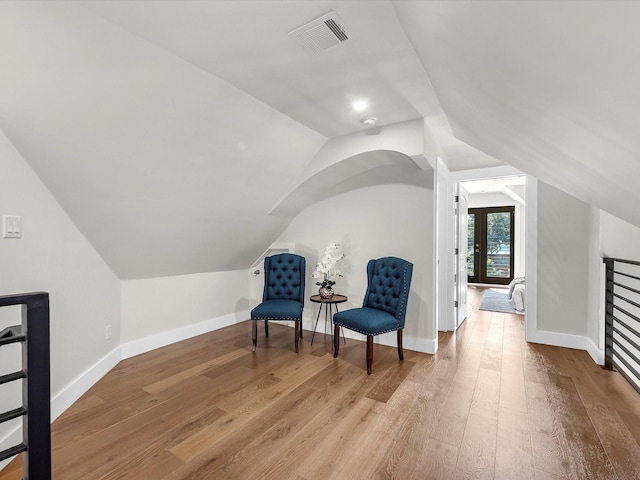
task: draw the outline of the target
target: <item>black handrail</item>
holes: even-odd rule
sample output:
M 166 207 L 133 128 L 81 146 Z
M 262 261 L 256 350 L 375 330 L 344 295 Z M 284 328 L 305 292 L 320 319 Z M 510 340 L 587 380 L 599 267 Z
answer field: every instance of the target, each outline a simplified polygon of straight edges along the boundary
M 615 367 L 631 384 L 640 393 L 640 301 L 640 290 L 624 283 L 630 281 L 640 282 L 640 268 L 637 269 L 637 275 L 616 270 L 616 265 L 625 264 L 634 267 L 640 267 L 640 260 L 638 261 L 606 257 L 602 259 L 606 266 L 605 311 L 605 361 L 604 368 L 612 371 Z M 628 294 L 635 294 L 637 297 L 630 298 Z
M 0 332 L 0 347 L 17 342 L 22 342 L 22 370 L 4 375 L 0 379 L 0 384 L 19 380 L 23 381 L 23 406 L 6 412 L 0 412 L 0 423 L 16 418 L 23 417 L 23 442 L 0 452 L 0 461 L 8 459 L 23 452 L 23 480 L 51 480 L 50 385 L 49 299 L 48 293 L 42 292 L 31 293 L 7 296 L 0 296 L 0 307 L 22 305 L 22 316 L 21 325 L 8 327 Z

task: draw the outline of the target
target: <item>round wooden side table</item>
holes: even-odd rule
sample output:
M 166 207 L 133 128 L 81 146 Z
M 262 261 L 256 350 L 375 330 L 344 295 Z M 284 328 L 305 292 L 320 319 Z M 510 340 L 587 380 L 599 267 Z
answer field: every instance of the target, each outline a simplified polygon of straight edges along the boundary
M 311 302 L 320 304 L 314 327 L 314 330 L 311 341 L 312 346 L 318 322 L 323 306 L 325 309 L 325 338 L 326 340 L 327 330 L 328 323 L 332 340 L 331 344 L 333 350 L 333 328 L 331 328 L 334 307 L 337 314 L 338 310 L 338 304 L 345 303 L 348 299 L 348 297 L 343 295 L 334 294 L 331 298 L 323 298 L 319 295 L 314 295 L 309 298 Z M 346 344 L 346 339 L 343 331 L 343 337 Z

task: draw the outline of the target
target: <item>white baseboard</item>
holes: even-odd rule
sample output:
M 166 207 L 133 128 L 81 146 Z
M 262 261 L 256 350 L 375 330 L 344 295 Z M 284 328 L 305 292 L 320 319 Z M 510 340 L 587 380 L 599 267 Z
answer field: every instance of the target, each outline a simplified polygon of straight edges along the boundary
M 53 396 L 51 403 L 51 422 L 59 416 L 105 375 L 118 364 L 121 359 L 120 346 L 110 352 L 104 357 L 90 367 L 74 380 Z
M 526 340 L 529 342 L 576 349 L 585 349 L 585 343 L 586 337 L 577 335 L 554 332 L 540 330 L 536 330 L 527 336 Z
M 202 322 L 163 332 L 129 342 L 121 345 L 121 351 L 122 359 L 124 359 L 190 338 L 247 320 L 250 316 L 250 311 L 246 310 L 229 314 Z
M 409 335 L 405 331 L 403 335 L 403 349 L 410 350 L 430 354 L 435 354 L 437 350 L 437 340 L 434 339 L 420 338 Z M 388 333 L 376 336 L 374 342 L 384 345 L 393 347 L 397 347 L 397 333 L 395 332 Z M 363 334 L 362 339 L 366 341 L 366 337 Z
M 605 360 L 604 350 L 599 348 L 593 341 L 591 338 L 586 338 L 587 342 L 586 349 L 596 364 L 600 365 L 604 365 L 604 358 Z
M 406 349 L 420 352 L 430 354 L 435 354 L 437 351 L 437 339 L 419 338 L 405 335 L 403 341 L 403 345 Z
M 601 366 L 604 362 L 604 352 L 597 347 L 590 338 L 583 336 L 538 330 L 528 334 L 526 339 L 528 342 L 544 344 L 554 346 L 583 350 L 587 351 L 594 361 Z

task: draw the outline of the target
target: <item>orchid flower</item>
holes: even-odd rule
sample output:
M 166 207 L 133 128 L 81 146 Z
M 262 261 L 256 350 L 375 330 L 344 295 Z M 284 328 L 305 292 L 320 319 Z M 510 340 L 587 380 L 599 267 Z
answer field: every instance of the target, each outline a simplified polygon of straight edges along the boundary
M 324 255 L 316 265 L 311 277 L 321 279 L 323 280 L 316 282 L 316 284 L 326 288 L 332 287 L 336 282 L 331 277 L 342 277 L 343 273 L 339 270 L 334 268 L 345 256 L 345 254 L 340 252 L 340 243 L 330 243 L 325 250 Z

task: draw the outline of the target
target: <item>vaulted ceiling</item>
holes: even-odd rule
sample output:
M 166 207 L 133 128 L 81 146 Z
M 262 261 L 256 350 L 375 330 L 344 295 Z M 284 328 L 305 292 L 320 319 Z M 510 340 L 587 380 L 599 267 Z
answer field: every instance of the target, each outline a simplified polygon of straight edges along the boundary
M 247 268 L 291 220 L 285 216 L 269 214 L 285 192 L 291 190 L 327 140 L 367 129 L 359 120 L 366 115 L 378 117 L 378 128 L 422 118 L 439 143 L 441 152 L 452 170 L 508 163 L 639 226 L 640 140 L 637 135 L 640 98 L 640 31 L 636 26 L 640 5 L 628 2 L 344 1 L 113 1 L 27 2 L 6 0 L 0 3 L 0 126 L 120 279 Z M 300 47 L 287 33 L 331 11 L 341 21 L 349 40 L 315 55 Z M 369 110 L 357 113 L 350 106 L 355 99 L 369 99 Z

